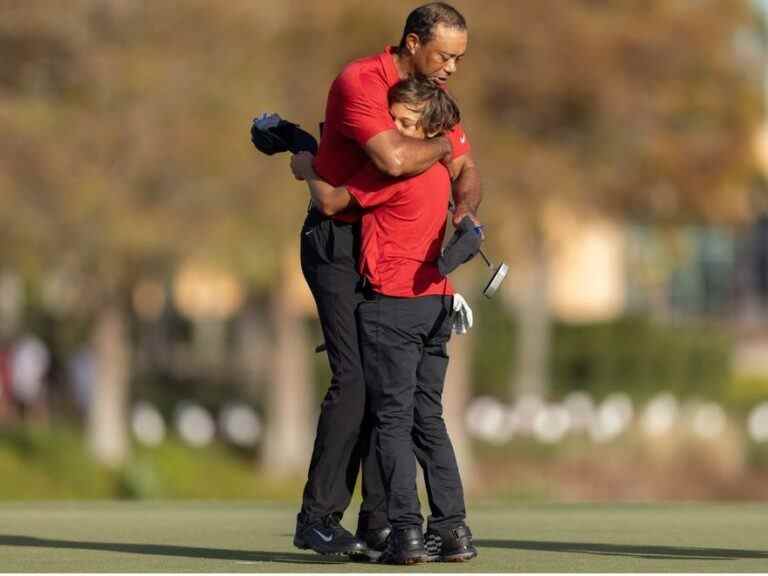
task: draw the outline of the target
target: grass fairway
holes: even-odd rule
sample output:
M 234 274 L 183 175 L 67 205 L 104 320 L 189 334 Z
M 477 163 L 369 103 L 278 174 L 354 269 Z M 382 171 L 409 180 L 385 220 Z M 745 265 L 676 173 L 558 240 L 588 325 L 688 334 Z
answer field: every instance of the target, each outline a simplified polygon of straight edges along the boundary
M 34 503 L 0 504 L 0 572 L 164 572 L 376 572 L 403 571 L 402 568 L 351 563 L 296 550 L 291 545 L 295 509 L 289 507 L 250 502 Z M 472 505 L 469 520 L 481 555 L 467 564 L 432 564 L 407 568 L 408 572 L 755 572 L 768 572 L 768 504 L 671 504 L 651 505 L 561 504 L 505 505 Z

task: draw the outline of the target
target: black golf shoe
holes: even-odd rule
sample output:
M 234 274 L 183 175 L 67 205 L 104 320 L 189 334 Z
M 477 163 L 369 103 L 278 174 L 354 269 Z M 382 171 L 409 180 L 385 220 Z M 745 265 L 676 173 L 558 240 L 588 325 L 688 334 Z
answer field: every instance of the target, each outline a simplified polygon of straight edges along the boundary
M 387 526 L 379 529 L 358 530 L 356 534 L 357 538 L 365 543 L 368 550 L 364 555 L 369 561 L 378 561 L 388 544 L 389 538 L 392 531 L 390 527 Z
M 320 554 L 327 555 L 353 555 L 364 554 L 367 550 L 365 543 L 340 526 L 339 521 L 330 515 L 316 522 L 306 523 L 300 514 L 297 518 L 297 525 L 294 537 L 294 546 L 300 549 L 310 549 Z
M 359 530 L 356 535 L 358 539 L 362 540 L 370 549 L 383 552 L 387 545 L 388 539 L 392 531 L 391 527 L 387 526 L 379 529 Z
M 464 524 L 461 524 L 448 530 L 440 531 L 429 528 L 425 536 L 425 548 L 428 554 L 430 561 L 453 562 L 462 562 L 470 560 L 476 557 L 478 553 L 472 542 L 472 535 L 469 527 Z
M 387 546 L 379 558 L 379 562 L 386 564 L 406 565 L 427 562 L 429 558 L 424 546 L 424 537 L 420 527 L 407 527 L 409 528 L 393 529 L 387 540 Z

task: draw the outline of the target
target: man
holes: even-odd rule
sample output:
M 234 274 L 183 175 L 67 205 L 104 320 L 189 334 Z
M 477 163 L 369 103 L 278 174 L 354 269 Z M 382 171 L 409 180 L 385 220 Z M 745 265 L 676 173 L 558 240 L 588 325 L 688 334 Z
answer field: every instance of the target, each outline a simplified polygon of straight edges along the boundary
M 445 347 L 451 333 L 454 296 L 451 284 L 438 268 L 450 191 L 450 178 L 445 166 L 438 164 L 415 176 L 395 179 L 382 174 L 370 162 L 344 186 L 334 187 L 315 175 L 309 153 L 300 153 L 292 158 L 291 166 L 295 176 L 307 182 L 314 203 L 326 216 L 335 214 L 353 204 L 363 207 L 360 270 L 367 280 L 365 300 L 358 306 L 358 323 L 367 393 L 376 434 L 375 449 L 382 466 L 387 497 L 387 514 L 393 530 L 381 562 L 407 564 L 431 560 L 464 561 L 477 556 L 467 524 L 462 485 L 453 447 L 442 417 L 442 394 L 448 359 Z M 400 132 L 420 138 L 431 138 L 452 128 L 459 120 L 458 107 L 446 93 L 427 79 L 412 76 L 389 89 L 390 112 Z M 428 555 L 422 531 L 422 517 L 416 489 L 415 453 L 424 471 L 431 512 L 427 534 L 431 549 Z
M 311 208 L 301 231 L 301 259 L 303 273 L 316 301 L 333 379 L 321 407 L 316 437 L 294 539 L 295 546 L 326 554 L 357 554 L 369 548 L 381 551 L 389 534 L 385 491 L 376 455 L 369 450 L 369 423 L 365 420 L 366 396 L 355 311 L 362 300 L 361 279 L 356 269 L 359 250 L 359 214 L 353 207 L 330 218 Z M 384 174 L 395 177 L 417 174 L 442 161 L 453 175 L 453 196 L 456 204 L 455 223 L 468 214 L 474 218 L 481 196 L 478 171 L 469 153 L 469 141 L 459 125 L 447 136 L 424 140 L 404 136 L 396 130 L 388 109 L 387 94 L 390 87 L 413 74 L 420 74 L 444 86 L 465 54 L 467 43 L 466 21 L 458 11 L 444 3 L 432 3 L 417 8 L 408 16 L 399 47 L 350 63 L 334 81 L 329 92 L 321 142 L 314 164 L 315 173 L 335 187 L 344 184 L 370 160 Z M 351 498 L 361 461 L 363 473 L 363 499 L 355 537 L 340 525 L 340 520 Z

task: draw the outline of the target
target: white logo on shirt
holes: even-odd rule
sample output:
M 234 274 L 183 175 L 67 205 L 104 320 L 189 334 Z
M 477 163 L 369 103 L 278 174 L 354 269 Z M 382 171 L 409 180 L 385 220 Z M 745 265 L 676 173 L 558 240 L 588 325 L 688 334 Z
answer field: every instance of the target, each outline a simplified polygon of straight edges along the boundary
M 462 134 L 459 140 L 461 144 L 464 144 L 466 140 L 466 135 Z

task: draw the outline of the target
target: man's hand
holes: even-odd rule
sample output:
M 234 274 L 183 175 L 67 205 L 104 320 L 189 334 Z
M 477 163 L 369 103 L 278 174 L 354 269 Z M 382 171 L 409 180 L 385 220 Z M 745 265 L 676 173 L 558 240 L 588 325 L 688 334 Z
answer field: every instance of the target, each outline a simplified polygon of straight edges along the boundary
M 484 226 L 481 224 L 474 211 L 468 204 L 460 204 L 452 209 L 452 222 L 454 227 L 457 228 L 465 216 L 468 216 L 473 223 L 477 232 L 482 240 L 485 240 Z
M 454 226 L 457 226 L 465 216 L 469 216 L 475 225 L 476 226 L 480 226 L 480 223 L 475 213 L 466 205 L 460 205 L 455 208 L 453 214 L 453 218 L 452 218 Z
M 292 156 L 290 164 L 291 169 L 294 176 L 297 180 L 306 180 L 315 176 L 313 165 L 314 155 L 308 152 L 300 152 Z

